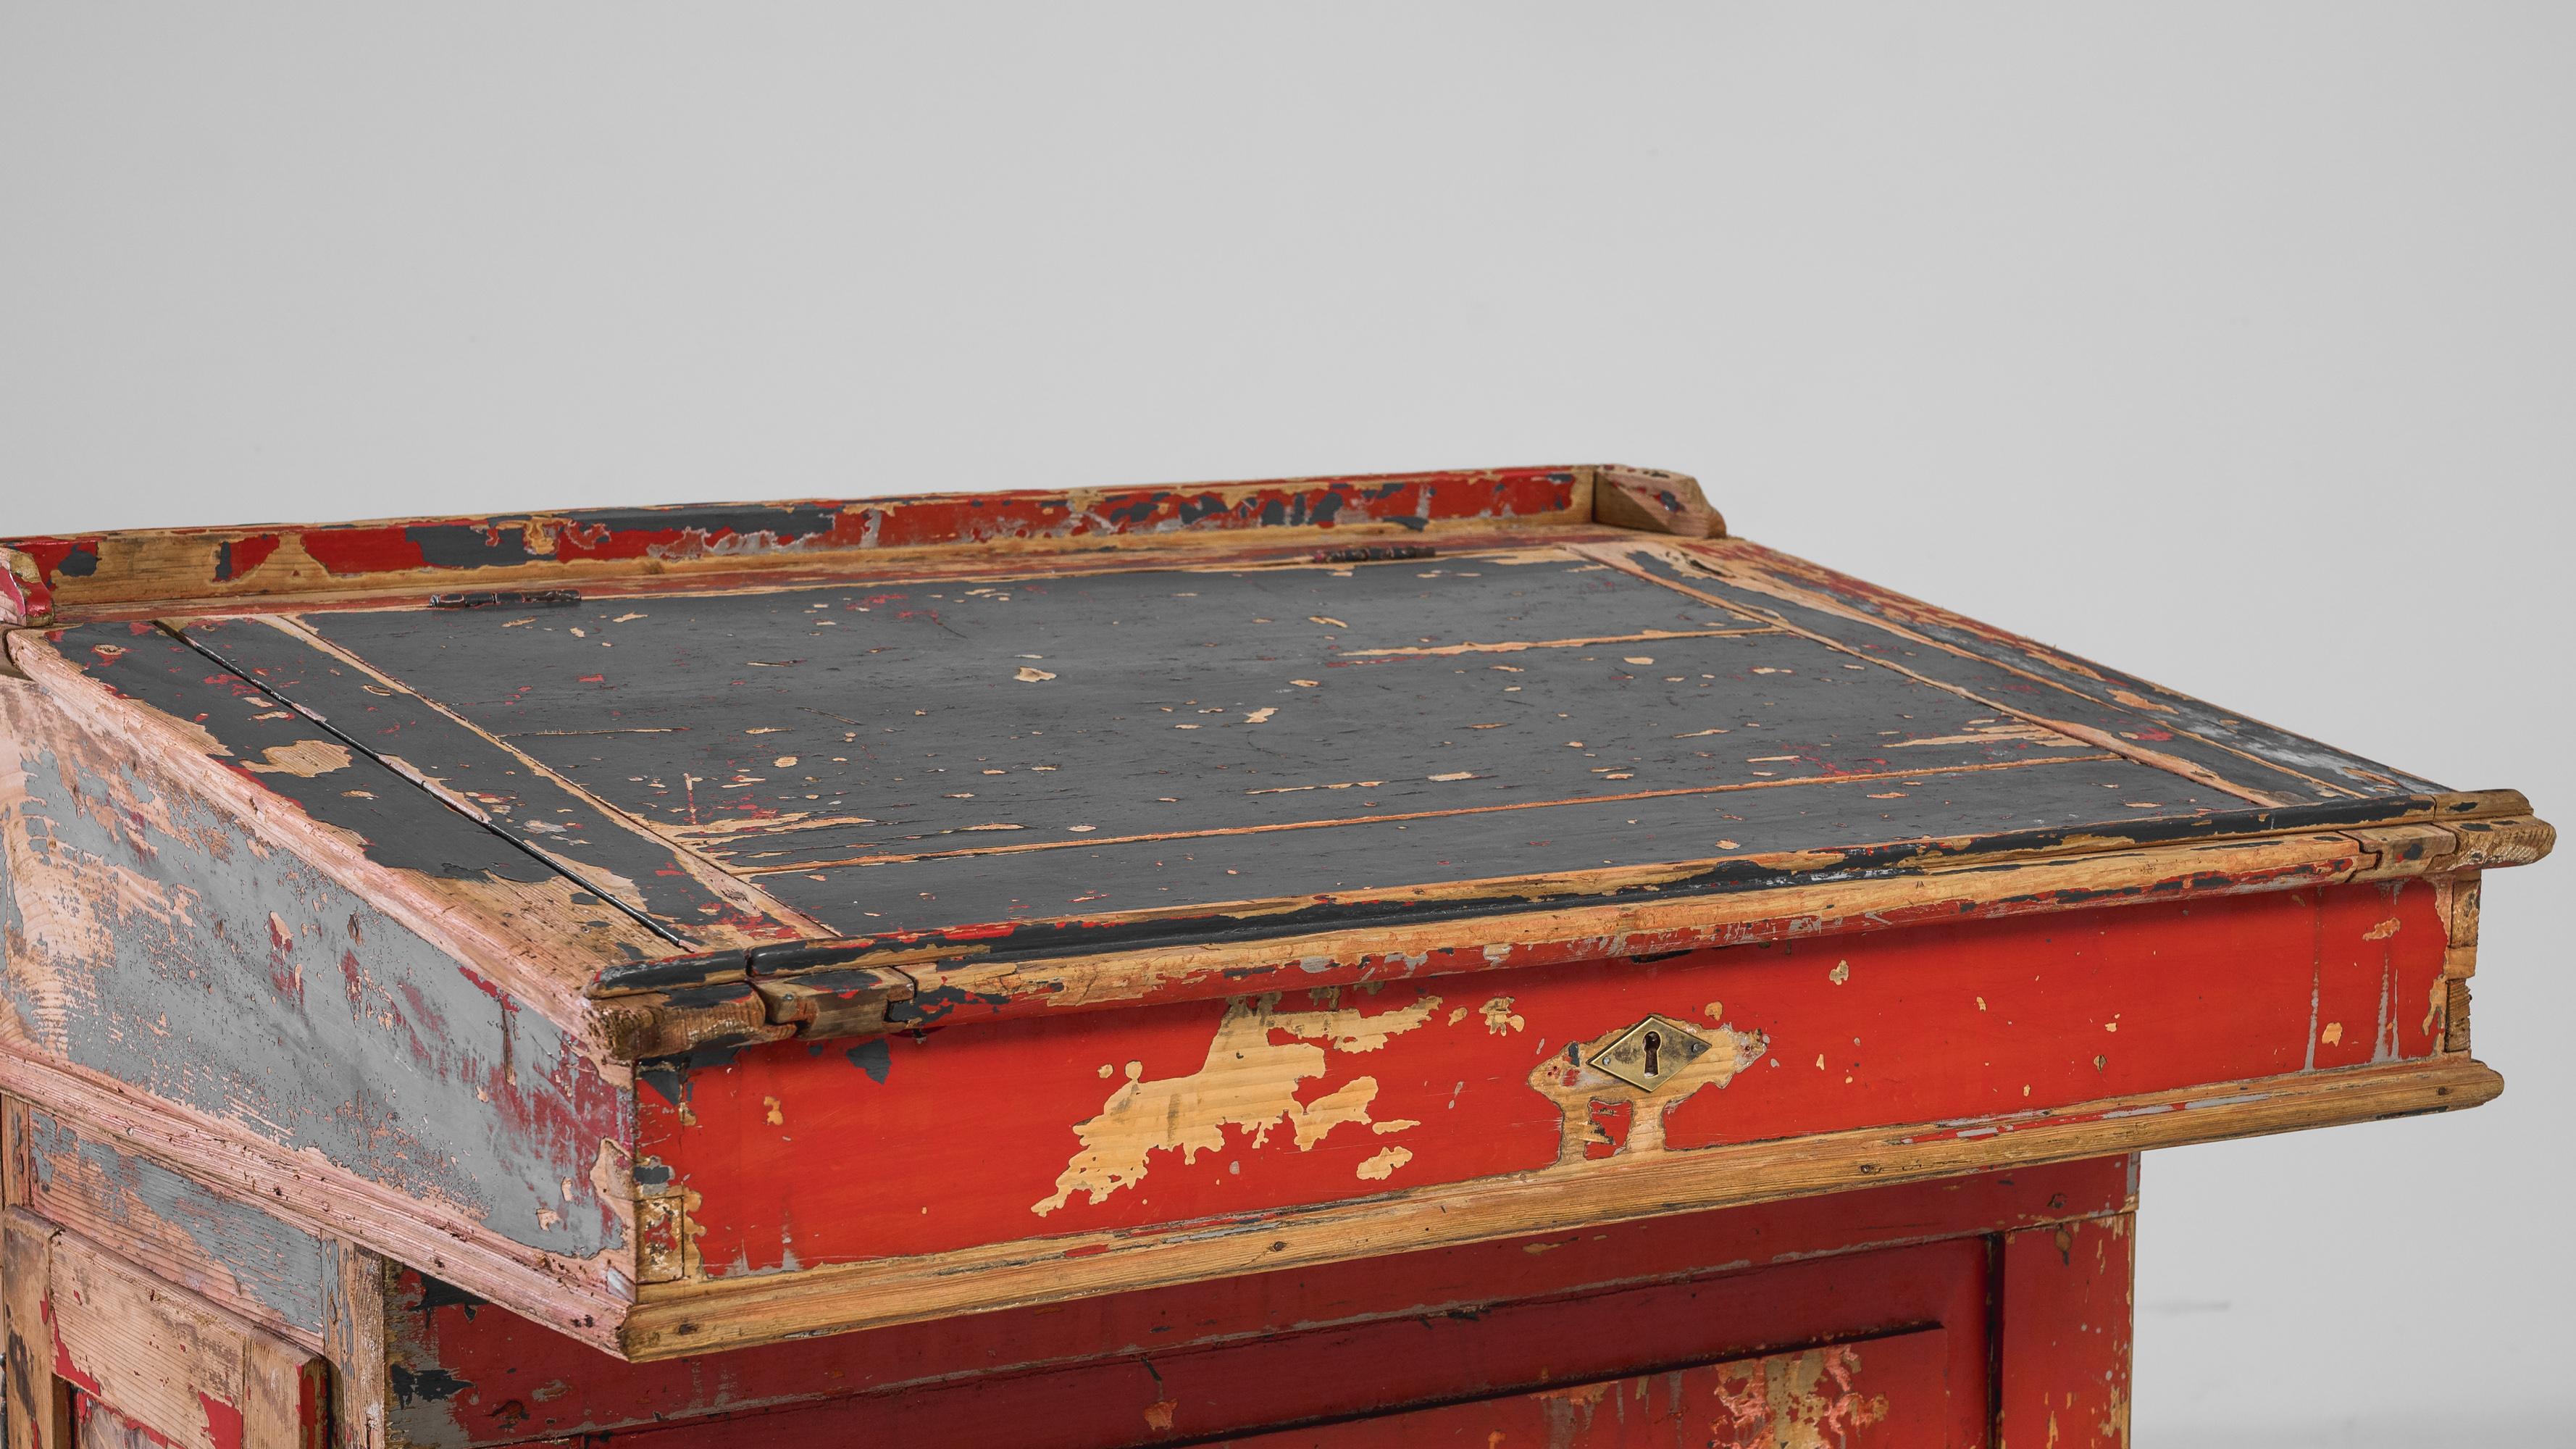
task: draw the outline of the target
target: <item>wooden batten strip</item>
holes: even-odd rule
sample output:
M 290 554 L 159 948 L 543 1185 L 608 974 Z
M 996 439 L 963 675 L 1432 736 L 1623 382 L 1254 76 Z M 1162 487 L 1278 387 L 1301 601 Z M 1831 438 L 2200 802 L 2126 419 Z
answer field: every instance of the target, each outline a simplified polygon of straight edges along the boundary
M 707 1283 L 647 1285 L 620 1338 L 623 1355 L 638 1362 L 862 1328 L 1626 1220 L 1765 1202 L 1857 1188 L 2477 1106 L 2501 1092 L 2502 1078 L 2476 1061 L 2449 1057 L 2431 1065 L 2363 1068 L 2204 1086 L 2177 1092 L 2105 1100 L 2049 1113 L 1837 1133 L 1668 1153 L 1634 1161 L 1493 1178 L 1177 1230 L 1090 1234 L 1002 1244 L 930 1257 L 809 1269 L 795 1274 Z
M 238 1129 L 80 1067 L 0 1050 L 0 1089 L 43 1102 L 48 1110 L 82 1133 L 154 1160 L 209 1188 L 319 1234 L 367 1246 L 584 1342 L 610 1350 L 628 1303 L 597 1284 L 600 1265 L 539 1252 L 491 1233 L 462 1213 L 363 1179 L 312 1155 L 291 1152 Z
M 1721 538 L 1727 536 L 1723 517 L 1708 503 L 1697 480 L 1689 475 L 1667 471 L 1605 464 L 1592 470 L 1591 518 L 1597 523 L 1629 529 L 1692 538 Z
M 745 914 L 791 928 L 809 939 L 830 934 L 811 918 L 780 903 L 758 887 L 612 805 L 447 706 L 423 694 L 377 666 L 328 641 L 291 615 L 264 615 L 244 619 L 269 628 L 414 703 L 424 711 L 444 719 L 512 767 L 572 800 L 648 852 L 661 856 L 714 895 Z M 570 875 L 586 881 L 603 899 L 621 899 L 613 874 L 507 821 L 493 819 L 478 803 L 399 756 L 375 750 L 361 737 L 350 741 L 444 803 L 512 839 Z M 653 924 L 662 931 L 689 931 L 711 947 L 761 945 L 775 938 L 741 931 L 721 922 L 685 921 Z M 310 707 L 305 691 L 290 693 L 271 688 L 271 693 L 302 709 Z M 191 638 L 192 645 L 228 663 L 221 640 L 212 645 Z M 625 903 L 640 914 L 641 901 Z
M 1258 540 L 1273 548 L 1401 539 L 1520 535 L 1593 521 L 1596 465 L 1571 465 L 1092 489 L 694 505 L 320 524 L 138 530 L 0 540 L 0 625 L 128 616 L 139 608 L 213 612 L 292 600 L 537 587 L 612 587 L 639 581 L 898 566 L 970 553 L 983 560 L 1126 552 L 1165 556 Z M 1611 470 L 1638 480 L 1689 480 L 1646 470 Z M 1639 518 L 1674 511 L 1638 504 Z
M 2199 785 L 2267 807 L 2294 803 L 2228 779 L 2208 769 L 2109 732 L 2002 701 L 1862 651 L 1841 640 L 1802 626 L 1776 613 L 1747 613 L 1747 606 L 1637 566 L 1631 555 L 1654 549 L 1654 545 L 1615 543 L 1606 545 L 1568 545 L 1570 550 L 1714 607 L 1777 626 L 1823 646 L 1963 698 L 1983 707 L 2118 754 L 2132 762 L 2182 777 Z M 1966 658 L 1964 651 L 1890 622 L 1862 616 L 1862 621 L 1923 648 Z M 2041 688 L 2074 694 L 2066 685 L 2022 670 L 2012 670 Z M 1802 598 L 1797 602 L 1814 609 L 1849 615 L 1830 600 Z M 1660 556 L 1688 562 L 1691 556 L 1666 549 Z
M 903 971 L 942 1006 L 929 1013 L 896 1008 L 896 1027 L 998 1019 L 1382 980 L 1516 969 L 1843 932 L 2444 873 L 2537 859 L 2555 837 L 2517 792 L 2502 791 L 2415 798 L 2389 810 L 2398 821 L 2448 818 L 2449 825 L 2395 824 L 2138 845 L 2116 837 L 2090 837 L 2043 850 L 1935 853 L 1924 863 L 1730 891 L 1662 893 L 1653 888 L 1706 865 L 1687 863 L 1585 882 L 1598 894 L 1626 891 L 1625 899 L 1575 900 L 1546 908 L 1225 941 L 1189 938 L 1087 954 L 977 955 L 963 942 L 937 942 L 907 950 L 899 941 L 859 940 L 803 946 L 817 968 L 864 964 Z M 685 988 L 742 980 L 741 952 L 647 963 L 593 983 L 590 993 L 628 1046 L 690 1037 L 707 1007 Z M 760 974 L 790 978 L 802 968 L 783 955 Z M 1569 889 L 1578 882 L 1551 877 L 1531 888 Z M 1207 917 L 1196 907 L 1174 913 L 1176 922 Z

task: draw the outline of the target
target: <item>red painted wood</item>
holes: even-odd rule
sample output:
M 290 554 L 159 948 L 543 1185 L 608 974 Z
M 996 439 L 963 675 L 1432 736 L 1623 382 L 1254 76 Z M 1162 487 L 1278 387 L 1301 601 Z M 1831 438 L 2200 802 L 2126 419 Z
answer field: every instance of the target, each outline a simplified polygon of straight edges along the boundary
M 1979 1446 L 1986 1417 L 1988 1240 L 1966 1239 L 1786 1264 L 1708 1279 L 1371 1324 L 1281 1339 L 1257 1339 L 1050 1372 L 993 1377 L 610 1436 L 620 1449 L 774 1449 L 781 1443 L 872 1445 L 1011 1444 L 1016 1449 L 1100 1449 L 1187 1442 L 1291 1424 L 1355 1418 L 1439 1402 L 1529 1392 L 1629 1375 L 1641 1364 L 1708 1363 L 1757 1356 L 1774 1350 L 1879 1337 L 1934 1325 L 1955 1426 L 1950 1442 Z
M 1998 1366 L 2001 1386 L 1997 1408 L 1997 1449 L 2128 1449 L 2129 1437 L 2133 1303 L 2134 1213 L 2004 1234 L 2000 1268 Z
M 1262 1049 L 1303 1054 L 1293 1101 L 1138 1158 L 1144 1172 L 1065 1189 L 1085 1124 L 1121 1093 L 1229 1067 L 1210 1050 L 1232 1006 L 1217 1001 L 935 1031 L 849 1046 L 787 1043 L 642 1078 L 639 1162 L 664 1164 L 703 1199 L 696 1213 L 706 1274 L 720 1278 L 1098 1229 L 1137 1229 L 1535 1170 L 1556 1162 L 1566 1133 L 1611 1148 L 1613 1127 L 1534 1088 L 1567 1048 L 1656 1013 L 1760 1036 L 1763 1056 L 1724 1087 L 1704 1087 L 1668 1114 L 1667 1144 L 1681 1149 L 1870 1126 L 1992 1118 L 2138 1093 L 2435 1053 L 2441 1021 L 2426 1010 L 2441 973 L 2445 936 L 2426 883 L 2399 882 L 2034 917 L 1691 953 L 1661 962 L 1582 965 L 1278 998 Z M 1366 1120 L 1296 1120 L 1320 1101 L 1366 1092 Z M 1300 1038 L 1336 1009 L 1346 1040 Z
M 1802 1444 L 1839 1449 L 1944 1449 L 1979 1440 L 1973 1415 L 1964 1423 L 1948 1375 L 1951 1362 L 1943 1330 L 1934 1329 L 1718 1364 L 1683 1367 L 1627 1378 L 1220 1441 L 1232 1449 L 1697 1449 L 1781 1449 Z
M 712 557 L 831 554 L 1021 538 L 1102 539 L 1173 531 L 1216 532 L 1265 528 L 1562 516 L 1576 501 L 1576 473 L 1568 468 L 1515 468 L 1299 479 L 1240 485 L 1167 485 L 1087 491 L 1030 490 L 875 500 L 811 500 L 414 519 L 393 522 L 158 531 L 202 549 L 204 574 L 169 580 L 170 590 L 213 589 L 253 575 L 288 540 L 336 580 L 357 582 L 425 570 L 452 572 L 465 581 L 530 565 L 603 560 L 672 561 Z M 100 571 L 124 537 L 106 534 L 0 539 L 30 557 L 40 580 L 15 580 L 0 570 L 0 589 L 28 618 Z
M 397 1367 L 393 1428 L 418 1444 L 498 1445 L 536 1434 L 560 1434 L 922 1388 L 969 1375 L 1021 1375 L 1113 1360 L 1126 1366 L 1085 1382 L 1124 1386 L 1153 1379 L 1139 1363 L 1218 1344 L 1308 1333 L 1362 1334 L 1373 1324 L 1399 1323 L 1398 1338 L 1421 1335 L 1421 1318 L 1480 1313 L 1501 1300 L 1552 1301 L 1850 1252 L 2005 1230 L 2059 1217 L 2120 1211 L 2131 1192 L 2130 1158 L 2110 1158 L 1408 1254 L 782 1344 L 671 1362 L 624 1364 L 528 1322 L 406 1275 L 398 1291 L 390 1354 Z M 1115 1418 L 1136 1411 L 1123 1397 Z

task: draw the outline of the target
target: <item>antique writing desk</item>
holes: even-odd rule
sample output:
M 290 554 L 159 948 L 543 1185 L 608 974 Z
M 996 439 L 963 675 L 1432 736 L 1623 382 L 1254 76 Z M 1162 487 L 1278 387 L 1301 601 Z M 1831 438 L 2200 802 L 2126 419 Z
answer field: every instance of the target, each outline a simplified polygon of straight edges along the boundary
M 1726 535 L 1687 477 L 1582 466 L 1251 484 L 19 538 L 6 553 L 0 727 L 8 1444 L 729 1445 L 2077 1445 L 2126 1442 L 2131 1224 L 2140 1149 L 2478 1105 L 2500 1084 L 2467 1050 L 2481 870 L 2536 859 L 2552 836 L 2513 792 L 2455 792 Z

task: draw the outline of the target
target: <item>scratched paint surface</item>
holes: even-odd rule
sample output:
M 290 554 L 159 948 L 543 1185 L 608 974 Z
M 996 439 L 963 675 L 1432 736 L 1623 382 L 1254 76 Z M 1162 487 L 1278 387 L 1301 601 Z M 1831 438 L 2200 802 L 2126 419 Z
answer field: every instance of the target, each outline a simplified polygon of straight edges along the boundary
M 39 713 L 29 690 L 0 690 L 0 841 L 7 853 L 0 922 L 8 950 L 0 1029 L 11 1047 L 84 1066 L 424 1200 L 445 1205 L 518 1242 L 583 1261 L 623 1242 L 622 1163 L 606 1145 L 626 1141 L 630 1097 L 604 1080 L 571 1039 L 312 865 L 269 847 L 151 761 L 118 758 Z M 519 869 L 489 841 L 427 834 L 394 843 L 407 859 Z M 243 756 L 305 781 L 274 750 Z M 410 788 L 388 774 L 382 789 Z
M 977 1317 L 972 1335 L 955 1323 L 915 1326 L 647 1365 L 618 1365 L 408 1274 L 398 1284 L 390 1319 L 399 1441 L 446 1449 L 605 1429 L 637 1449 L 726 1449 L 782 1443 L 1026 1444 L 1031 1449 L 1118 1449 L 1507 1395 L 1634 1374 L 1637 1364 L 1710 1364 L 1940 1327 L 1950 1433 L 1962 1446 L 1985 1441 L 1989 1245 L 1976 1218 L 1890 1197 L 1884 1205 L 1934 1241 L 1868 1249 L 1874 1214 L 1836 1217 L 1832 1199 L 1798 1206 L 1827 1219 L 1807 1231 L 1787 1204 L 1676 1220 L 1701 1231 L 1633 1242 L 1570 1273 L 1554 1266 L 1591 1238 L 1515 1240 Z M 2081 1187 L 2060 1206 L 2074 1211 L 2101 1198 Z
M 1442 521 L 1570 520 L 1579 496 L 1576 471 L 1559 468 L 1513 468 L 1059 492 L 1025 491 L 901 498 L 692 505 L 277 527 L 215 528 L 6 539 L 35 573 L 31 580 L 0 572 L 0 599 L 26 618 L 63 602 L 203 596 L 329 585 L 450 580 L 488 585 L 535 574 L 555 581 L 586 566 L 651 567 L 825 559 L 931 545 L 1042 541 L 1067 548 L 1106 548 L 1149 536 L 1298 528 L 1403 535 Z M 142 594 L 127 586 L 152 579 Z
M 1152 1355 L 1159 1365 L 1198 1347 L 1310 1334 L 1364 1354 L 1378 1341 L 1425 1332 L 1417 1321 L 1486 1322 L 1498 1304 L 1599 1294 L 1643 1282 L 1667 1282 L 2121 1209 L 2130 1188 L 2127 1160 L 2105 1159 L 1618 1224 L 1536 1237 L 1394 1255 L 980 1315 L 971 1337 L 949 1322 L 928 1322 L 640 1365 L 619 1362 L 415 1273 L 401 1275 L 389 1320 L 397 1441 L 434 1449 L 454 1449 L 773 1408 L 839 1395 L 912 1398 L 968 1372 L 992 1374 Z M 1115 1392 L 1060 1400 L 1049 1419 L 1062 1424 L 1072 1405 L 1110 1430 L 1134 1426 L 1160 1395 L 1123 1403 Z M 1262 1380 L 1329 1392 L 1335 1376 L 1270 1372 Z M 1925 1309 L 1899 1295 L 1873 1310 L 1901 1316 Z M 1762 1321 L 1759 1292 L 1738 1327 Z M 1240 1402 L 1241 1394 L 1211 1395 L 1211 1406 Z
M 433 786 L 525 850 L 558 862 L 599 891 L 627 903 L 680 941 L 696 944 L 797 939 L 802 933 L 713 868 L 640 828 L 546 772 L 533 761 L 410 693 L 324 650 L 305 637 L 257 619 L 191 621 L 188 640 L 239 673 L 243 682 L 226 687 L 284 701 L 324 724 L 331 739 L 342 740 Z
M 1869 1126 L 1998 1119 L 2116 1096 L 2432 1055 L 2444 1024 L 2431 1009 L 2446 946 L 2429 888 L 2420 883 L 2350 887 L 1712 950 L 1604 969 L 1599 963 L 1008 1022 L 852 1043 L 786 1043 L 707 1060 L 655 1064 L 640 1075 L 639 1176 L 696 1193 L 703 1274 L 724 1278 L 1074 1232 L 1193 1221 L 1517 1173 L 1580 1174 L 1610 1159 Z M 1651 1012 L 1688 1024 L 1715 1048 L 1684 1077 L 1642 1094 L 1581 1064 Z M 813 1172 L 814 1161 L 867 1162 L 867 1171 Z
M 631 959 L 663 944 L 576 878 L 465 815 L 441 804 L 365 750 L 354 747 L 175 637 L 147 624 L 101 624 L 51 632 L 57 655 L 96 683 L 173 724 L 205 755 L 293 810 L 358 846 L 373 862 L 506 909 L 505 898 L 546 900 L 562 912 L 552 926 L 575 953 L 586 946 L 608 960 Z M 51 720 L 48 712 L 24 700 L 22 736 L 39 739 Z
M 2067 654 L 1859 580 L 1743 540 L 1721 540 L 1638 554 L 1645 572 L 1679 582 L 1758 616 L 1775 616 L 1875 657 L 1885 657 L 2053 719 L 2079 722 L 2188 762 L 2244 786 L 2284 800 L 2384 796 L 2441 788 L 2423 780 L 2099 664 Z M 1925 648 L 1893 632 L 1900 629 L 1942 647 Z
M 2252 808 L 2242 797 L 2127 760 L 2086 741 L 1593 559 L 1546 548 L 1339 567 L 1136 570 L 1083 576 L 822 586 L 623 598 L 552 609 L 334 611 L 306 616 L 307 627 L 507 746 L 844 935 L 1104 918 L 1257 899 L 1328 898 L 1454 882 L 2011 831 L 2126 833 L 2204 829 Z M 468 751 L 406 756 L 432 775 Z
M 79 1134 L 40 1108 L 28 1114 L 31 1207 L 51 1221 L 73 1228 L 224 1304 L 248 1303 L 283 1324 L 317 1337 L 323 1332 L 328 1250 L 320 1238 L 209 1190 L 157 1163 Z M 191 1268 L 220 1272 L 221 1283 L 192 1282 Z
M 2135 1213 L 2006 1233 L 2002 1240 L 1998 1354 L 2002 1383 L 1998 1412 L 1999 1449 L 2130 1449 Z

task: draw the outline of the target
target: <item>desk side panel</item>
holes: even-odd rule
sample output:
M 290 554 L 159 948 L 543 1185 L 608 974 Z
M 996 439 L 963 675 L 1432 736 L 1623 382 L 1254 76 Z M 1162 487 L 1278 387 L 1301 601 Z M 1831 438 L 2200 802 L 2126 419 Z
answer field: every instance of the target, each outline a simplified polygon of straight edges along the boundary
M 47 1098 L 46 1070 L 64 1071 L 69 1087 L 120 1084 L 149 1099 L 122 1103 L 161 1112 L 222 1151 L 254 1144 L 268 1164 L 292 1163 L 298 1189 L 316 1194 L 287 1205 L 320 1218 L 354 1211 L 328 1195 L 336 1174 L 376 1189 L 373 1201 L 399 1200 L 514 1246 L 519 1259 L 564 1280 L 614 1281 L 631 1211 L 625 1161 L 630 1095 L 563 1031 L 311 862 L 285 850 L 167 763 L 109 741 L 46 706 L 44 695 L 20 683 L 0 689 L 0 933 L 6 939 L 6 974 L 0 977 L 0 1061 L 30 1098 Z M 355 1237 L 382 1226 L 359 1215 L 344 1224 Z

